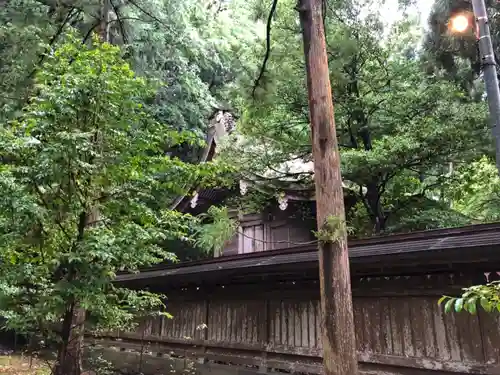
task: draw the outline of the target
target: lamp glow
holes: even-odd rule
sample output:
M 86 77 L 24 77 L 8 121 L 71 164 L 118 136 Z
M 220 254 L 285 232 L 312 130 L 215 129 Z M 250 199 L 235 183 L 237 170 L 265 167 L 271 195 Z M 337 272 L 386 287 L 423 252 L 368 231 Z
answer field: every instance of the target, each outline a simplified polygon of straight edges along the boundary
M 466 16 L 462 15 L 457 15 L 451 19 L 451 29 L 455 32 L 463 33 L 464 32 L 469 28 L 469 20 Z

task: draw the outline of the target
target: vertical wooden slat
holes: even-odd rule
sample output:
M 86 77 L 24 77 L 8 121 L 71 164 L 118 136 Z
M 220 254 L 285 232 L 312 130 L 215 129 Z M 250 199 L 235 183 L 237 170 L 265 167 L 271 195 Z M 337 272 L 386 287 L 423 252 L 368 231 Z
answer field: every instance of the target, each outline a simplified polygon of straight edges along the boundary
M 391 328 L 392 350 L 392 354 L 396 356 L 403 356 L 404 354 L 402 328 L 400 317 L 399 318 L 401 305 L 399 297 L 394 297 L 389 299 L 390 317 Z
M 381 331 L 382 327 L 381 320 L 381 298 L 371 298 L 367 306 L 367 310 L 366 310 L 369 314 L 370 328 L 371 334 L 372 350 L 374 353 L 381 354 L 382 352 Z
M 274 317 L 275 327 L 275 344 L 282 344 L 282 338 L 281 319 L 281 315 L 282 317 L 281 310 L 281 301 L 277 301 L 275 304 L 275 313 Z
M 392 339 L 391 322 L 390 311 L 389 298 L 382 298 L 380 302 L 381 308 L 381 334 L 382 354 L 392 354 L 393 350 L 392 345 Z
M 426 345 L 425 336 L 426 327 L 423 321 L 423 298 L 418 298 L 414 297 L 414 298 L 409 299 L 410 312 L 411 316 L 411 323 L 413 340 L 414 348 L 414 355 L 417 357 L 425 357 L 425 349 Z
M 214 328 L 213 335 L 213 340 L 217 341 L 221 341 L 221 328 L 222 330 L 220 323 L 221 303 L 222 302 L 218 301 L 217 302 L 212 312 L 213 314 L 213 320 L 212 324 Z
M 445 330 L 450 350 L 450 359 L 456 361 L 462 361 L 460 346 L 459 347 L 460 338 L 456 321 L 455 313 L 449 313 L 444 315 L 445 323 Z
M 472 350 L 471 355 L 473 359 L 476 363 L 484 363 L 485 359 L 485 354 L 484 354 L 479 317 L 475 315 L 468 314 L 468 322 L 469 320 L 468 327 L 469 335 L 468 339 L 472 344 Z
M 458 332 L 461 355 L 462 360 L 470 362 L 475 362 L 480 363 L 484 361 L 484 357 L 481 345 L 481 337 L 479 329 L 479 322 L 476 315 L 472 315 L 464 311 L 461 312 L 454 314 Z
M 231 339 L 233 335 L 233 329 L 234 323 L 232 313 L 232 304 L 228 303 L 226 306 L 226 326 L 227 328 L 225 340 L 227 342 L 231 342 Z
M 226 301 L 225 301 L 221 303 L 221 311 L 220 318 L 221 332 L 220 341 L 223 342 L 227 340 L 228 325 L 227 318 L 227 309 L 228 309 Z
M 225 340 L 226 336 L 227 329 L 226 312 L 226 305 L 225 301 L 221 301 L 220 304 L 220 311 L 218 319 L 218 323 L 220 327 L 219 332 L 219 341 L 222 342 Z
M 252 313 L 253 313 L 250 305 L 248 304 L 246 304 L 246 309 L 247 329 L 247 335 L 245 343 L 252 343 L 253 325 L 254 324 L 253 321 Z
M 259 336 L 258 329 L 258 321 L 259 309 L 260 305 L 259 302 L 255 303 L 256 302 L 252 303 L 252 322 L 253 320 L 252 327 L 252 343 L 257 343 L 259 339 L 258 334 Z
M 193 315 L 192 330 L 193 334 L 193 338 L 196 340 L 202 339 L 202 337 L 200 337 L 200 332 L 197 328 L 202 321 L 201 316 L 202 304 L 204 303 L 201 301 L 197 301 L 194 308 Z
M 243 239 L 243 253 L 249 253 L 253 252 L 253 243 L 254 227 L 246 227 L 242 229 L 244 234 Z
M 187 328 L 189 316 L 190 308 L 189 304 L 188 304 L 185 309 L 186 309 L 186 313 L 182 313 L 177 316 L 180 318 L 180 332 L 179 337 L 181 338 L 185 338 L 187 335 Z
M 375 348 L 374 339 L 373 328 L 372 324 L 371 317 L 372 312 L 370 311 L 371 303 L 372 299 L 364 298 L 363 297 L 361 306 L 364 325 L 363 323 L 364 330 L 365 346 L 365 352 L 373 353 Z
M 281 301 L 280 321 L 281 325 L 281 344 L 284 345 L 288 345 L 288 339 L 287 341 L 288 333 L 288 328 L 286 323 L 288 318 L 287 315 L 287 306 L 284 301 Z
M 287 303 L 287 318 L 286 323 L 288 331 L 287 340 L 287 345 L 291 347 L 295 346 L 294 345 L 295 333 L 295 323 L 294 325 L 295 319 L 294 308 L 293 304 L 291 302 Z
M 204 301 L 203 310 L 202 309 L 203 316 L 202 323 L 203 323 L 208 326 L 201 332 L 203 332 L 202 336 L 205 341 L 209 339 L 210 335 L 210 332 L 211 328 L 209 323 L 210 319 L 210 302 L 208 299 Z
M 434 322 L 433 304 L 436 304 L 434 297 L 427 297 L 422 299 L 422 320 L 424 332 L 425 348 L 425 356 L 428 358 L 437 358 L 436 328 Z
M 249 344 L 253 342 L 253 332 L 255 321 L 254 323 L 254 318 L 253 314 L 254 314 L 253 310 L 253 306 L 249 303 L 247 305 L 247 317 L 248 327 L 246 343 L 250 343 Z
M 432 311 L 436 337 L 436 357 L 445 360 L 451 359 L 451 355 L 450 346 L 448 340 L 448 335 L 447 330 L 446 323 L 444 319 L 444 312 L 442 308 L 436 304 L 432 304 Z
M 399 313 L 399 317 L 402 322 L 403 344 L 404 355 L 409 357 L 415 356 L 415 351 L 414 347 L 412 331 L 411 308 L 410 304 L 408 300 L 403 300 L 402 309 Z
M 156 318 L 158 317 L 154 316 L 149 316 L 148 319 L 150 323 L 149 326 L 149 335 L 151 336 L 155 336 L 156 334 L 156 328 L 158 324 L 157 323 Z
M 294 346 L 299 348 L 302 344 L 302 326 L 301 321 L 302 316 L 299 302 L 295 302 L 293 306 L 294 316 Z
M 187 317 L 188 319 L 186 323 L 186 336 L 191 338 L 194 339 L 195 337 L 195 330 L 196 316 L 195 317 L 196 310 L 196 304 L 193 303 L 190 307 L 188 316 Z
M 178 338 L 182 338 L 183 337 L 184 329 L 184 324 L 186 316 L 186 315 L 177 311 L 175 318 L 174 318 L 177 324 L 177 333 L 176 337 Z
M 164 315 L 163 320 L 162 337 L 172 337 L 172 318 L 169 318 L 165 316 Z M 170 309 L 169 311 L 168 309 L 166 310 L 171 312 L 169 312 L 170 316 L 172 314 Z
M 317 347 L 316 346 L 315 315 L 314 305 L 314 301 L 309 301 L 308 304 L 307 315 L 308 313 L 308 347 L 311 348 Z
M 172 319 L 172 333 L 173 337 L 177 338 L 179 335 L 179 322 L 180 316 L 178 316 L 177 312 L 174 308 L 173 310 Z
M 353 307 L 355 334 L 356 336 L 357 348 L 361 353 L 365 352 L 366 345 L 366 341 L 364 333 L 364 318 L 362 308 L 362 299 L 358 297 L 353 299 Z
M 236 330 L 235 341 L 239 343 L 243 342 L 242 333 L 243 326 L 244 312 L 244 308 L 242 303 L 235 308 L 236 320 Z
M 172 317 L 172 333 L 173 337 L 177 338 L 179 335 L 179 321 L 180 317 L 177 314 L 175 310 L 174 313 Z
M 208 337 L 210 341 L 216 340 L 216 327 L 214 315 L 215 315 L 216 303 L 212 302 L 211 300 L 208 309 Z
M 228 326 L 227 317 L 227 304 L 224 300 L 221 304 L 220 322 L 221 328 L 221 332 L 220 341 L 222 342 L 226 341 L 227 337 Z
M 253 250 L 257 252 L 265 250 L 264 249 L 264 242 L 263 244 L 264 238 L 264 229 L 263 225 L 257 225 L 259 226 L 255 226 L 255 234 L 254 232 L 255 239 L 255 250 Z
M 242 309 L 242 311 L 244 315 L 242 318 L 242 325 L 243 323 L 242 332 L 242 342 L 244 343 L 248 342 L 248 308 L 246 303 Z
M 241 304 L 243 303 L 239 302 L 241 303 L 237 303 L 232 306 L 233 332 L 232 340 L 235 342 L 239 342 L 238 337 L 238 336 L 240 332 L 240 321 L 239 321 L 241 314 Z
M 193 310 L 193 319 L 192 326 L 193 338 L 198 339 L 199 339 L 199 336 L 197 328 L 198 326 L 201 322 L 201 312 L 203 301 L 197 301 Z
M 481 309 L 480 308 L 479 315 L 479 319 L 481 328 L 482 340 L 484 347 L 485 363 L 498 363 L 500 360 L 500 337 L 499 320 L 499 316 L 498 312 L 488 313 Z
M 322 342 L 321 317 L 321 313 L 320 300 L 315 300 L 315 312 L 316 332 L 316 344 L 318 349 L 322 349 Z
M 258 317 L 257 321 L 258 327 L 258 342 L 265 345 L 269 342 L 269 324 L 270 326 L 269 317 L 269 301 L 266 299 L 260 303 L 261 307 L 258 311 Z
M 244 240 L 245 238 L 242 233 L 244 233 L 244 231 L 243 227 L 239 226 L 238 229 L 239 234 L 238 235 L 238 254 L 243 254 L 244 252 Z
M 300 305 L 301 311 L 301 346 L 306 348 L 309 347 L 308 318 L 308 301 L 302 301 Z
M 274 300 L 270 300 L 269 303 L 269 308 L 270 312 L 269 316 L 270 322 L 269 343 L 269 344 L 274 345 L 276 344 L 276 304 Z

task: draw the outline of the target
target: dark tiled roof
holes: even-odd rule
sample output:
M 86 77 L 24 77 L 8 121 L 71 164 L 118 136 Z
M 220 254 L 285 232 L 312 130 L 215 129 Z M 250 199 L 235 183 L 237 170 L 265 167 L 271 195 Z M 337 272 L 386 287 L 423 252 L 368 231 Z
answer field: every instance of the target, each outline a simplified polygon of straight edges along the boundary
M 418 232 L 409 234 L 389 236 L 353 241 L 349 243 L 349 256 L 352 264 L 375 260 L 381 257 L 394 260 L 408 256 L 415 256 L 423 262 L 439 253 L 446 253 L 454 250 L 470 257 L 477 254 L 473 251 L 482 248 L 493 248 L 500 245 L 500 223 L 491 225 L 481 225 L 459 228 Z M 190 262 L 173 266 L 163 266 L 141 272 L 137 274 L 122 274 L 117 277 L 118 281 L 134 280 L 173 276 L 215 272 L 227 270 L 246 270 L 294 264 L 315 264 L 318 260 L 318 255 L 315 246 L 292 248 L 218 258 L 196 262 Z M 500 249 L 494 253 L 500 254 Z

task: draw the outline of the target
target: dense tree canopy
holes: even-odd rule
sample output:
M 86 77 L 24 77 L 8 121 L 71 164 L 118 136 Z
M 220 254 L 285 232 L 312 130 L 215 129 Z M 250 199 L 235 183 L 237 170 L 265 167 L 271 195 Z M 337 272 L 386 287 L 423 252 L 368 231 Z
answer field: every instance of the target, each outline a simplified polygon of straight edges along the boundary
M 171 202 L 177 195 L 186 193 L 185 187 L 195 182 L 203 187 L 225 183 L 216 176 L 225 170 L 212 163 L 190 164 L 164 154 L 165 144 L 173 145 L 196 139 L 192 134 L 179 132 L 175 127 L 158 122 L 145 110 L 142 103 L 155 93 L 142 78 L 136 77 L 129 67 L 121 58 L 119 49 L 108 44 L 92 44 L 90 48 L 82 48 L 78 40 L 72 38 L 54 51 L 35 76 L 37 94 L 23 110 L 22 116 L 2 127 L 0 141 L 1 156 L 9 160 L 0 168 L 0 185 L 3 193 L 0 203 L 0 264 L 2 276 L 0 297 L 1 315 L 7 319 L 7 325 L 23 333 L 50 333 L 63 316 L 62 342 L 67 344 L 79 328 L 73 317 L 79 308 L 89 309 L 95 329 L 125 328 L 131 324 L 135 313 L 154 307 L 159 311 L 162 305 L 161 297 L 145 292 L 136 292 L 116 286 L 112 283 L 118 271 L 131 271 L 175 258 L 175 253 L 159 245 L 166 240 L 194 241 L 193 234 L 199 224 L 192 216 L 168 209 L 155 209 L 158 202 Z M 75 367 L 64 362 L 66 348 L 61 346 L 59 356 L 61 368 L 55 374 L 72 374 Z
M 458 83 L 427 74 L 419 50 L 419 36 L 413 20 L 407 17 L 391 28 L 383 25 L 382 17 L 375 12 L 362 15 L 362 5 L 348 2 L 343 8 L 329 9 L 326 17 L 328 50 L 342 163 L 343 178 L 349 186 L 345 193 L 356 199 L 349 201 L 348 214 L 358 235 L 366 235 L 388 231 L 412 230 L 469 223 L 469 218 L 451 208 L 442 194 L 442 188 L 457 176 L 446 172 L 450 165 L 464 165 L 483 156 L 491 142 L 484 102 L 474 100 L 464 92 Z M 269 62 L 260 86 L 256 91 L 256 97 L 247 101 L 239 129 L 245 140 L 246 146 L 229 147 L 228 155 L 231 160 L 238 160 L 243 172 L 252 179 L 264 179 L 266 169 L 278 169 L 284 162 L 294 159 L 309 161 L 311 152 L 309 138 L 307 99 L 305 88 L 303 60 L 298 26 L 294 23 L 295 15 L 289 3 L 282 2 L 273 25 L 273 40 Z M 311 178 L 309 170 L 307 174 L 297 173 L 297 178 Z M 281 177 L 292 173 L 286 170 Z
M 93 32 L 101 32 L 100 27 L 105 27 L 109 42 L 122 46 L 133 69 L 139 74 L 160 79 L 164 83 L 151 103 L 159 120 L 175 125 L 180 129 L 195 130 L 204 135 L 208 118 L 216 108 L 230 105 L 231 89 L 240 81 L 248 79 L 252 60 L 249 55 L 254 47 L 256 38 L 253 24 L 245 16 L 244 7 L 239 6 L 238 12 L 231 11 L 239 2 L 232 3 L 230 7 L 216 1 L 110 1 L 102 17 L 102 1 L 67 1 L 7 0 L 0 10 L 0 35 L 2 59 L 0 78 L 2 93 L 0 100 L 4 117 L 10 113 L 9 109 L 20 109 L 30 91 L 30 81 L 44 59 L 44 53 L 53 49 L 67 29 L 72 26 L 78 28 L 82 42 L 88 41 Z
M 240 179 L 260 186 L 249 193 L 253 210 L 259 210 L 272 197 L 281 197 L 285 189 L 312 190 L 311 159 L 308 108 L 301 33 L 294 1 L 241 0 L 0 0 L 0 184 L 3 195 L 0 201 L 0 310 L 8 326 L 24 332 L 49 331 L 62 319 L 66 327 L 66 345 L 81 311 L 88 310 L 90 327 L 108 329 L 129 325 L 134 312 L 162 307 L 160 296 L 121 289 L 112 283 L 117 272 L 175 259 L 179 252 L 219 251 L 237 228 L 224 207 L 212 207 L 205 215 L 195 217 L 173 209 L 172 202 L 192 193 L 194 187 L 235 185 Z M 471 9 L 469 3 L 456 0 L 437 0 L 430 18 L 430 31 L 423 35 L 411 13 L 404 14 L 397 24 L 387 25 L 377 8 L 379 2 L 365 0 L 329 0 L 324 4 L 330 73 L 349 226 L 360 236 L 500 220 L 500 180 L 491 159 L 492 143 L 474 35 L 451 35 L 446 28 L 450 15 Z M 237 120 L 236 129 L 224 143 L 218 142 L 220 153 L 215 162 L 197 164 L 208 128 L 217 110 L 230 111 Z M 496 1 L 490 4 L 495 46 L 500 46 Z M 60 344 L 61 363 L 68 347 Z

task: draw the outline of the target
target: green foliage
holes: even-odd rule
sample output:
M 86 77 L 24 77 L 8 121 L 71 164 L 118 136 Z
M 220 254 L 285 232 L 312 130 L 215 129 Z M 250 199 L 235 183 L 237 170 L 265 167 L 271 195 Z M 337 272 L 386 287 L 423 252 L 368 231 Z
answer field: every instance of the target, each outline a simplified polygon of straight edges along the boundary
M 337 216 L 329 215 L 321 227 L 315 234 L 319 241 L 325 243 L 335 243 L 342 239 L 346 240 L 348 233 L 352 232 L 352 228 L 346 226 L 345 220 Z
M 0 6 L 0 54 L 2 63 L 0 67 L 0 121 L 11 117 L 16 111 L 22 109 L 19 105 L 25 98 L 30 87 L 30 76 L 40 59 L 40 55 L 46 50 L 49 39 L 54 32 L 55 26 L 48 17 L 46 7 L 34 0 L 11 0 Z
M 220 255 L 224 247 L 234 236 L 238 227 L 238 222 L 230 218 L 227 208 L 223 207 L 211 206 L 208 210 L 206 214 L 199 215 L 198 218 L 202 221 L 196 231 L 196 236 L 195 245 L 205 251 Z
M 467 165 L 460 166 L 453 174 L 454 178 L 447 183 L 444 187 L 446 196 L 449 198 L 452 206 L 455 210 L 479 222 L 491 222 L 500 220 L 500 180 L 496 164 L 485 156 L 479 160 Z
M 159 79 L 168 84 L 159 91 L 154 104 L 155 114 L 159 120 L 177 125 L 179 129 L 199 130 L 201 136 L 205 136 L 206 120 L 213 112 L 214 108 L 226 105 L 233 100 L 234 89 L 240 81 L 248 79 L 247 70 L 253 68 L 252 46 L 256 39 L 253 25 L 245 17 L 244 6 L 239 2 L 233 2 L 228 9 L 218 9 L 216 2 L 189 0 L 181 2 L 173 1 L 166 1 L 159 3 L 145 2 L 145 9 L 156 17 L 152 22 L 145 23 L 135 22 L 130 24 L 131 36 L 129 50 L 134 68 L 139 72 Z M 126 10 L 126 14 L 133 17 L 144 17 L 143 11 L 133 7 Z
M 496 310 L 500 312 L 500 281 L 495 281 L 484 285 L 478 285 L 464 288 L 461 296 L 457 297 L 443 296 L 438 302 L 439 305 L 444 304 L 444 309 L 446 313 L 453 311 L 458 312 L 465 311 L 471 314 L 476 314 L 478 305 L 488 313 Z
M 151 208 L 154 201 L 171 201 L 194 183 L 201 186 L 217 183 L 218 166 L 209 162 L 199 165 L 188 164 L 166 154 L 163 149 L 194 140 L 191 134 L 178 132 L 174 127 L 157 122 L 144 108 L 142 103 L 155 95 L 156 88 L 134 74 L 116 46 L 94 42 L 88 48 L 71 35 L 66 42 L 49 55 L 35 79 L 36 94 L 24 109 L 21 117 L 0 127 L 0 157 L 9 163 L 0 166 L 0 284 L 0 314 L 5 317 L 7 326 L 19 332 L 49 332 L 71 306 L 77 304 L 90 312 L 89 329 L 122 329 L 130 326 L 137 314 L 162 310 L 162 297 L 146 291 L 134 291 L 112 284 L 118 271 L 132 271 L 167 260 L 175 261 L 175 254 L 158 245 L 164 240 L 193 241 L 193 226 L 198 222 L 190 216 L 164 208 L 160 210 Z
M 419 36 L 414 21 L 407 17 L 390 29 L 384 26 L 382 17 L 374 9 L 374 5 L 340 1 L 327 12 L 327 35 L 331 85 L 335 100 L 335 112 L 345 196 L 347 221 L 352 222 L 358 236 L 460 225 L 470 222 L 466 215 L 450 206 L 450 200 L 442 194 L 442 189 L 454 176 L 449 175 L 446 168 L 452 161 L 456 167 L 476 161 L 488 151 L 492 142 L 487 120 L 487 109 L 484 101 L 475 101 L 464 93 L 460 85 L 435 75 L 428 75 L 417 56 Z M 300 190 L 313 187 L 311 171 L 287 170 L 282 166 L 291 161 L 310 162 L 311 154 L 307 96 L 300 30 L 296 23 L 296 12 L 291 1 L 280 2 L 273 26 L 272 48 L 266 73 L 256 99 L 250 98 L 246 103 L 233 144 L 225 148 L 225 157 L 237 166 L 243 176 L 262 186 L 278 189 L 284 185 Z M 279 172 L 270 177 L 268 171 Z
M 256 66 L 254 49 L 257 39 L 255 23 L 248 18 L 245 1 L 233 1 L 228 5 L 218 1 L 135 0 L 134 2 L 110 2 L 108 9 L 109 42 L 122 47 L 133 70 L 139 75 L 157 79 L 163 84 L 145 104 L 151 107 L 157 121 L 173 124 L 178 129 L 194 131 L 200 139 L 205 137 L 207 124 L 215 108 L 228 107 L 238 101 L 238 86 L 250 79 Z M 71 27 L 75 27 L 81 40 L 86 43 L 93 31 L 98 31 L 102 5 L 101 1 L 72 0 L 70 5 L 54 0 L 5 0 L 0 11 L 0 51 L 2 59 L 0 78 L 2 116 L 7 117 L 24 105 L 32 84 L 33 73 L 40 68 L 44 53 L 55 48 L 61 37 Z M 184 156 L 195 158 L 198 150 L 195 146 L 193 155 L 185 155 L 193 152 L 192 148 L 180 149 Z

